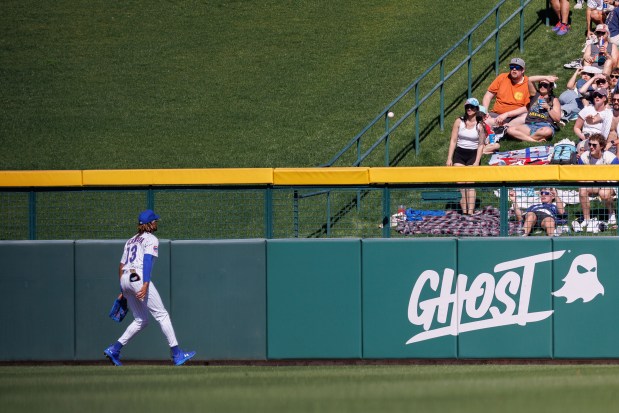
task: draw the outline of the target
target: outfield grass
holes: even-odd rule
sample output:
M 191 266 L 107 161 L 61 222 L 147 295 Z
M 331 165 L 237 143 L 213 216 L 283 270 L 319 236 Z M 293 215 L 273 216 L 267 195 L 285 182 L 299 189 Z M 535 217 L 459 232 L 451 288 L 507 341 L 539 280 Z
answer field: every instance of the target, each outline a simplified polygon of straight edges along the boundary
M 316 166 L 328 160 L 408 85 L 493 7 L 494 2 L 485 0 L 454 1 L 443 0 L 430 4 L 421 0 L 375 2 L 367 0 L 298 2 L 271 0 L 256 2 L 204 1 L 192 0 L 174 4 L 164 0 L 124 2 L 63 0 L 52 2 L 17 0 L 3 2 L 0 27 L 0 169 L 50 169 Z M 404 151 L 400 165 L 443 164 L 446 153 L 445 134 L 432 130 L 420 159 Z M 527 43 L 527 57 L 543 51 L 561 56 L 552 68 L 565 61 L 564 40 L 554 39 L 549 52 L 537 32 Z M 475 62 L 476 74 L 491 64 L 495 53 L 488 48 Z M 546 6 L 544 0 L 536 0 L 527 13 L 527 27 L 535 22 L 538 10 Z M 446 90 L 448 102 L 458 98 L 467 86 L 456 84 Z M 532 62 L 533 71 L 550 69 L 544 54 Z M 394 137 L 394 152 L 404 148 L 411 135 Z M 516 23 L 502 41 L 502 48 L 511 45 L 517 31 Z M 436 114 L 436 102 L 422 116 L 432 119 Z M 514 2 L 500 14 L 505 18 L 519 2 Z M 450 113 L 446 122 L 450 125 L 457 113 Z M 491 80 L 481 79 L 483 89 Z
M 152 413 L 187 412 L 413 412 L 560 412 L 612 412 L 619 401 L 619 365 L 522 365 L 354 366 L 222 367 L 189 366 L 181 368 L 163 366 L 140 366 L 117 368 L 105 366 L 73 367 L 0 367 L 0 403 L 3 412 L 130 412 L 147 411 Z

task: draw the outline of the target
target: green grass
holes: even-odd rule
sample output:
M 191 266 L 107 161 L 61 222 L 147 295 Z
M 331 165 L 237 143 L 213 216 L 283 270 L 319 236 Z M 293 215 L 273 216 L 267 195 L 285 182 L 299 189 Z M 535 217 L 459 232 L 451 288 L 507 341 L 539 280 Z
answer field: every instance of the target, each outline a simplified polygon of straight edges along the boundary
M 74 412 L 147 411 L 152 413 L 187 412 L 303 412 L 339 413 L 346 412 L 488 412 L 519 413 L 523 411 L 569 413 L 614 411 L 619 400 L 619 365 L 521 365 L 353 366 L 210 367 L 198 366 L 175 368 L 167 366 L 99 367 L 0 367 L 0 402 L 3 412 Z
M 0 169 L 50 169 L 316 166 L 328 160 L 491 8 L 494 2 L 470 0 L 464 8 L 458 0 L 442 0 L 431 5 L 419 0 L 294 2 L 290 1 L 233 2 L 220 0 L 174 3 L 159 1 L 112 2 L 42 1 L 4 1 L 0 29 Z M 533 72 L 555 70 L 566 58 L 562 46 L 569 41 L 538 30 L 529 38 L 525 55 Z M 404 130 L 394 137 L 393 154 L 400 153 L 399 165 L 444 164 L 448 133 L 433 130 L 423 144 L 423 155 L 418 158 L 405 149 L 411 138 Z M 459 109 L 448 114 L 448 126 L 459 113 L 465 84 L 456 82 L 446 90 L 446 97 Z M 489 48 L 475 60 L 476 76 L 492 63 L 494 52 Z M 527 13 L 527 25 L 533 24 L 545 2 L 537 0 Z M 515 39 L 516 23 L 501 44 L 507 48 Z M 437 102 L 431 103 L 422 118 L 434 118 Z M 551 37 L 552 47 L 544 47 L 545 37 Z M 484 89 L 491 79 L 483 79 L 479 87 Z M 505 18 L 517 2 L 501 13 Z

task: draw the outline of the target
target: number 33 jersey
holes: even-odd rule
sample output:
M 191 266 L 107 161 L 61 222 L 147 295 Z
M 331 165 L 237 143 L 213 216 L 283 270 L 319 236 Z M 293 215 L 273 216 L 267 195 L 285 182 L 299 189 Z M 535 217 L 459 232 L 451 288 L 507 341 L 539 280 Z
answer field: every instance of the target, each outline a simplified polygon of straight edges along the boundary
M 158 238 L 150 233 L 145 232 L 141 234 L 137 234 L 126 242 L 121 261 L 124 265 L 122 270 L 134 270 L 140 274 L 142 274 L 144 259 L 144 254 L 149 254 L 155 257 L 158 257 L 158 247 L 159 243 Z

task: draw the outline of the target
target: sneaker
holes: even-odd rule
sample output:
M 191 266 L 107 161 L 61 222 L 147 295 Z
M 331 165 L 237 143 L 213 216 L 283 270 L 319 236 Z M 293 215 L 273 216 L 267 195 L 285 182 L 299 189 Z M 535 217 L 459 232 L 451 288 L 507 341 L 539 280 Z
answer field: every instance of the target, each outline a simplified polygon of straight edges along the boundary
M 583 7 L 583 0 L 577 0 L 577 2 L 574 7 L 574 9 L 582 9 Z
M 112 345 L 108 347 L 108 348 L 104 350 L 104 355 L 116 366 L 122 366 L 122 364 L 120 360 L 120 352 L 115 350 Z
M 558 31 L 555 32 L 560 36 L 562 36 L 566 34 L 570 31 L 570 26 L 566 24 L 562 24 Z
M 582 68 L 582 66 L 581 59 L 577 59 L 570 61 L 570 62 L 563 65 L 565 69 L 577 69 Z
M 573 231 L 577 233 L 582 232 L 582 227 L 580 222 L 577 221 L 579 220 L 574 220 L 572 223 L 572 227 Z
M 175 365 L 178 366 L 182 365 L 187 361 L 194 357 L 197 353 L 195 351 L 185 352 L 182 349 L 178 354 L 173 356 L 172 359 Z
M 577 120 L 579 116 L 578 113 L 573 113 L 567 117 L 568 121 L 573 121 Z
M 609 217 L 608 221 L 608 225 L 616 225 L 617 223 L 616 219 L 616 215 L 614 214 L 613 214 Z
M 560 20 L 552 29 L 553 32 L 557 32 L 560 28 L 562 23 L 561 22 Z
M 597 218 L 592 218 L 591 220 L 587 220 L 583 221 L 583 226 L 587 227 L 586 228 L 586 232 L 591 233 L 598 233 L 599 231 L 599 222 Z

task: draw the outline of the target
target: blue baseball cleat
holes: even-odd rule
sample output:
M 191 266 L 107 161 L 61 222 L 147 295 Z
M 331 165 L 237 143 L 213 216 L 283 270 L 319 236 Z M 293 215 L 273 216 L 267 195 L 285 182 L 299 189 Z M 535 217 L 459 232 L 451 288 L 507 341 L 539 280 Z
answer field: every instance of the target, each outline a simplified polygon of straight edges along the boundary
M 104 355 L 116 366 L 122 366 L 122 364 L 120 360 L 120 352 L 115 350 L 112 345 L 111 346 L 104 350 Z
M 195 351 L 185 352 L 181 350 L 180 352 L 172 357 L 172 359 L 175 365 L 178 366 L 182 365 L 187 361 L 194 357 L 196 353 Z

